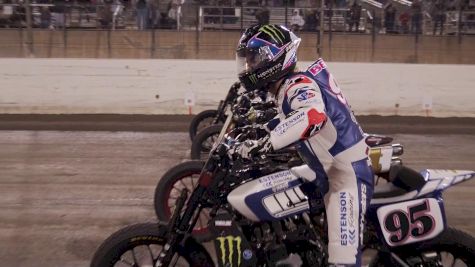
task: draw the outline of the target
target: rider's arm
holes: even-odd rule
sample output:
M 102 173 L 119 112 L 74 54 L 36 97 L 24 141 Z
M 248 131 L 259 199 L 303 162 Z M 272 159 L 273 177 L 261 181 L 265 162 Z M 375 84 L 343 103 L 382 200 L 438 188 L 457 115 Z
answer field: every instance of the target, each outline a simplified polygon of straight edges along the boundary
M 282 105 L 282 109 L 286 114 L 286 118 L 280 121 L 270 133 L 270 142 L 275 150 L 282 148 L 300 140 L 304 140 L 318 133 L 325 123 L 327 119 L 325 112 L 325 107 L 322 96 L 317 84 L 304 76 L 297 76 L 287 83 L 281 90 L 285 90 L 285 93 Z

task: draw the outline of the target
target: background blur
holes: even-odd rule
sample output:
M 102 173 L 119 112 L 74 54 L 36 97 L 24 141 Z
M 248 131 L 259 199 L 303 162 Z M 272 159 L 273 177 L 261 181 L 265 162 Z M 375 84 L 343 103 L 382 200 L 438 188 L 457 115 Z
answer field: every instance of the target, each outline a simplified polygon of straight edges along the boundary
M 361 62 L 442 63 L 475 63 L 475 0 L 469 0 L 357 0 L 208 0 L 71 0 L 67 1 L 35 0 L 24 1 L 14 0 L 0 0 L 0 57 L 22 57 L 113 58 L 210 59 L 234 59 L 234 49 L 242 29 L 256 23 L 269 23 L 284 24 L 298 33 L 303 39 L 299 53 L 300 59 L 311 61 L 321 56 L 330 61 Z

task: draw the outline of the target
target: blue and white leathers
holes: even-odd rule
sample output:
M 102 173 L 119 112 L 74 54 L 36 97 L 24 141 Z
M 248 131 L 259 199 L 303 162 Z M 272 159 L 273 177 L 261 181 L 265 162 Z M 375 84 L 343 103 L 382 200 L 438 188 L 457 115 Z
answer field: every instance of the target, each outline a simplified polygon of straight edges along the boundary
M 369 205 L 373 190 L 373 175 L 368 158 L 368 148 L 363 137 L 363 133 L 338 85 L 332 75 L 328 72 L 324 61 L 320 59 L 306 71 L 293 74 L 285 80 L 279 89 L 277 95 L 279 111 L 279 118 L 270 122 L 267 126 L 271 129 L 270 142 L 275 150 L 282 148 L 291 144 L 295 144 L 301 157 L 314 173 L 314 182 L 326 193 L 324 198 L 327 213 L 329 242 L 328 246 L 329 254 L 329 263 L 361 266 L 361 254 L 360 249 L 363 239 L 364 219 L 366 210 Z

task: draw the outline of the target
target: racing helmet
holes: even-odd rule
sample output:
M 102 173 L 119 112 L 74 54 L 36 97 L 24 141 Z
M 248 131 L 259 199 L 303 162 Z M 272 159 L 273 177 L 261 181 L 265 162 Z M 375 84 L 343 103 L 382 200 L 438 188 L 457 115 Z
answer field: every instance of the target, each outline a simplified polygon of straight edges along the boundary
M 297 61 L 297 50 L 301 40 L 292 32 L 285 27 L 280 25 L 256 25 L 247 29 L 240 38 L 236 53 L 237 70 L 239 79 L 247 91 L 248 90 L 264 89 L 269 84 L 277 81 L 289 73 L 295 68 Z

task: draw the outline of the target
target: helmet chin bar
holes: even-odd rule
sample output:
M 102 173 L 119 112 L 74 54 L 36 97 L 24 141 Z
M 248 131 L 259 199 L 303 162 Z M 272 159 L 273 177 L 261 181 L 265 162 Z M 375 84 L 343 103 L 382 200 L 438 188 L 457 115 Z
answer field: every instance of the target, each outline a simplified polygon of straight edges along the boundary
M 268 68 L 264 68 L 262 67 L 257 69 L 252 72 L 246 71 L 239 75 L 239 80 L 243 83 L 245 88 L 249 91 L 263 88 L 263 89 L 267 90 L 270 88 L 266 88 L 271 84 L 277 82 L 284 77 L 289 73 L 292 72 L 296 64 L 295 62 L 284 70 L 282 70 L 285 57 L 280 57 L 277 62 L 274 63 L 272 67 Z

